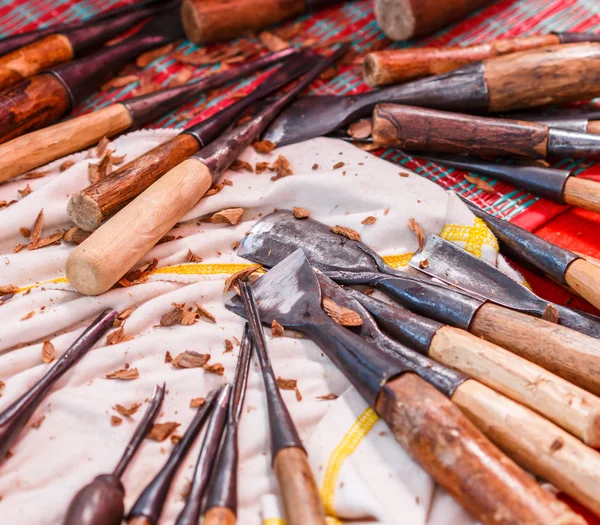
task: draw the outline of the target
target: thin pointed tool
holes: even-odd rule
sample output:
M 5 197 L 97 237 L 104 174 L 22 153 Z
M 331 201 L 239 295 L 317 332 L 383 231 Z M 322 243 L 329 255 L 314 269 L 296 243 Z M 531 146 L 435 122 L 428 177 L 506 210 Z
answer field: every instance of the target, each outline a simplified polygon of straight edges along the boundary
M 142 419 L 138 425 L 117 466 L 111 474 L 102 474 L 95 477 L 93 481 L 78 491 L 71 502 L 62 525 L 121 525 L 124 515 L 124 506 L 123 501 L 125 494 L 125 489 L 120 479 L 150 430 L 163 402 L 165 385 L 161 386 L 156 386 L 151 398 L 150 403 Z

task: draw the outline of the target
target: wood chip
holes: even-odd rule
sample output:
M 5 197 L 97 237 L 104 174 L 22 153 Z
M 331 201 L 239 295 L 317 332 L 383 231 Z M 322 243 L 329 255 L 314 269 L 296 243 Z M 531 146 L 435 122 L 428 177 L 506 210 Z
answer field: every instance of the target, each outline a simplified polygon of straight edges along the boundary
M 419 249 L 420 252 L 423 249 L 424 245 L 424 232 L 419 224 L 414 218 L 410 218 L 408 222 L 409 228 L 414 232 L 417 237 Z
M 202 407 L 205 403 L 206 402 L 205 398 L 201 397 L 199 397 L 191 399 L 190 404 L 190 408 L 198 408 Z
M 322 81 L 327 82 L 331 80 L 337 76 L 338 72 L 338 70 L 336 66 L 330 66 L 324 71 L 320 74 L 319 79 Z
M 32 421 L 31 427 L 34 429 L 39 429 L 46 418 L 46 416 L 44 415 L 42 415 L 33 422 Z
M 24 179 L 29 180 L 41 178 L 46 176 L 47 174 L 47 172 L 30 172 L 24 176 Z
M 60 244 L 60 241 L 64 235 L 64 231 L 60 231 L 53 234 L 38 240 L 36 243 L 31 242 L 28 246 L 28 250 L 34 250 L 55 244 Z
M 154 440 L 158 442 L 162 442 L 168 438 L 180 425 L 179 423 L 175 422 L 167 422 L 163 423 L 155 423 L 150 431 L 147 436 L 148 439 Z
M 371 135 L 372 131 L 372 124 L 371 120 L 367 119 L 363 119 L 356 122 L 352 123 L 349 127 L 347 131 L 348 135 L 356 139 L 362 139 L 367 138 Z
M 268 162 L 257 162 L 255 166 L 255 170 L 256 174 L 260 174 L 266 171 L 269 167 L 270 166 Z
M 112 407 L 115 411 L 116 411 L 121 415 L 128 418 L 135 414 L 141 406 L 141 403 L 135 403 L 128 408 L 122 405 L 118 404 Z
M 361 326 L 363 323 L 361 316 L 356 312 L 346 307 L 339 305 L 329 298 L 325 297 L 323 300 L 323 307 L 326 313 L 337 323 L 343 326 Z
M 312 168 L 310 169 L 314 170 L 318 170 L 320 166 L 318 165 L 320 164 L 315 164 L 317 163 L 313 164 Z
M 185 262 L 190 263 L 199 263 L 203 261 L 202 257 L 198 256 L 195 254 L 190 250 L 189 249 L 185 259 Z
M 237 159 L 230 165 L 229 169 L 236 172 L 246 171 L 251 173 L 255 173 L 252 167 L 248 162 L 238 159 Z
M 272 337 L 283 337 L 285 332 L 283 326 L 275 320 L 273 320 L 271 326 L 272 333 Z
M 317 396 L 316 399 L 322 401 L 334 400 L 338 398 L 338 396 L 334 394 L 331 393 L 323 396 Z
M 245 211 L 241 208 L 230 208 L 228 209 L 222 210 L 212 215 L 210 219 L 213 224 L 224 224 L 237 225 L 240 221 Z
M 118 426 L 122 423 L 123 419 L 119 417 L 114 415 L 111 415 L 110 422 L 111 422 L 111 426 Z
M 183 307 L 176 305 L 174 308 L 162 316 L 160 322 L 160 326 L 168 327 L 173 326 L 180 323 L 183 316 Z
M 44 224 L 44 211 L 45 210 L 41 209 L 37 216 L 32 229 L 31 232 L 30 240 L 32 244 L 37 243 L 40 239 Z
M 68 160 L 64 162 L 59 166 L 59 171 L 62 172 L 66 171 L 68 169 L 74 165 L 75 165 L 75 161 L 71 160 Z
M 377 219 L 375 216 L 367 216 L 362 222 L 361 220 L 361 224 L 367 225 L 371 225 L 375 223 Z
M 193 325 L 196 321 L 197 317 L 197 313 L 190 309 L 188 310 L 183 312 L 182 318 L 181 319 L 180 324 L 184 326 L 188 326 Z
M 197 352 L 193 351 L 184 351 L 176 356 L 172 361 L 172 365 L 177 368 L 183 369 L 190 368 L 197 368 L 201 367 L 207 363 L 210 359 L 210 354 L 201 354 Z
M 99 142 L 96 147 L 94 156 L 97 158 L 102 159 L 107 151 L 108 146 L 110 143 L 110 139 L 109 141 L 108 137 L 104 136 Z
M 23 198 L 32 193 L 32 190 L 29 184 L 28 183 L 25 187 L 25 188 L 17 190 L 17 191 L 21 197 L 22 198 Z
M 464 177 L 467 181 L 475 185 L 479 189 L 485 192 L 490 193 L 495 193 L 494 188 L 487 182 L 479 177 L 475 177 L 465 174 Z
M 272 52 L 277 52 L 288 48 L 289 46 L 288 42 L 277 36 L 267 31 L 262 31 L 258 36 L 260 40 L 267 49 Z
M 63 240 L 66 242 L 73 243 L 78 245 L 90 236 L 92 232 L 87 232 L 83 230 L 76 226 L 73 226 L 63 234 Z
M 234 251 L 238 249 L 240 242 L 238 241 L 234 241 L 231 246 Z
M 100 162 L 96 164 L 88 163 L 88 177 L 89 181 L 93 184 L 104 179 L 110 173 L 111 169 L 111 162 L 109 154 L 105 154 L 102 158 Z
M 356 241 L 360 241 L 360 234 L 354 230 L 338 225 L 337 225 L 330 228 L 330 231 L 336 234 L 338 234 L 348 238 L 348 239 Z
M 152 80 L 153 73 L 149 73 L 140 77 L 139 87 L 136 89 L 135 94 L 136 96 L 140 96 L 158 91 L 163 88 L 160 84 L 156 83 Z
M 419 261 L 419 267 L 423 269 L 425 269 L 429 267 L 429 261 L 427 258 Z
M 225 339 L 224 345 L 225 343 L 225 348 L 224 353 L 232 352 L 234 348 L 233 344 L 229 339 Z
M 192 69 L 184 67 L 174 76 L 172 80 L 169 80 L 168 87 L 174 87 L 182 85 L 189 81 L 192 77 L 194 73 Z
M 5 387 L 6 386 L 5 382 L 1 381 L 0 382 L 0 398 L 2 395 L 2 391 Z
M 126 86 L 138 81 L 138 76 L 133 74 L 128 74 L 130 75 L 119 76 L 112 79 L 105 83 L 101 86 L 100 91 L 105 91 Z
M 243 280 L 247 279 L 250 275 L 260 268 L 260 264 L 254 264 L 240 270 L 236 272 L 227 278 L 225 282 L 224 289 L 224 293 L 228 293 L 231 289 L 236 287 L 238 280 Z
M 343 162 L 340 162 L 336 163 L 333 167 L 334 171 L 336 169 L 342 168 L 341 167 L 345 166 L 345 163 Z
M 544 320 L 552 323 L 557 324 L 559 319 L 559 313 L 557 309 L 554 305 L 550 304 L 547 304 L 543 313 L 542 318 Z
M 11 294 L 18 292 L 19 288 L 13 284 L 9 284 L 9 285 L 0 286 L 0 295 Z
M 146 282 L 148 278 L 156 268 L 158 264 L 158 259 L 154 259 L 144 268 L 130 271 L 122 278 L 117 282 L 122 286 L 126 287 Z
M 292 210 L 293 214 L 296 219 L 302 219 L 310 217 L 310 213 L 305 209 L 300 207 L 293 207 Z
M 134 339 L 134 336 L 129 336 L 124 334 L 124 325 L 121 325 L 121 327 L 107 336 L 107 345 L 113 345 L 128 341 Z
M 285 156 L 279 155 L 275 162 L 269 167 L 269 171 L 274 171 L 278 174 L 270 178 L 273 181 L 275 181 L 285 177 L 293 175 L 290 162 Z
M 50 340 L 44 340 L 42 348 L 42 358 L 45 363 L 52 363 L 56 358 L 56 354 L 55 349 L 53 345 Z
M 221 376 L 224 375 L 224 366 L 220 363 L 215 363 L 213 364 L 206 364 L 202 367 L 206 370 L 205 371 L 210 373 L 214 373 Z
M 170 43 L 155 49 L 146 52 L 138 56 L 136 60 L 136 65 L 139 67 L 144 68 L 152 62 L 157 59 L 171 52 L 175 47 L 175 43 Z
M 295 379 L 285 379 L 278 376 L 277 378 L 277 382 L 280 389 L 285 390 L 295 390 L 297 387 L 297 380 Z
M 212 313 L 211 313 L 203 307 L 197 302 L 195 304 L 197 309 L 197 313 L 199 314 L 201 318 L 205 318 L 206 319 L 213 323 L 216 323 L 216 319 Z
M 28 245 L 18 244 L 13 248 L 13 253 L 17 253 L 19 252 L 27 246 Z
M 31 311 L 28 313 L 19 320 L 22 321 L 30 319 L 34 316 L 36 312 L 35 311 Z
M 135 306 L 127 309 L 118 315 L 118 319 L 122 321 L 126 320 L 136 308 Z
M 123 163 L 125 158 L 126 158 L 127 154 L 123 154 L 122 156 L 118 156 L 113 154 L 115 152 L 112 152 L 108 154 L 108 156 L 112 165 L 119 165 Z
M 166 351 L 164 361 L 166 363 L 172 363 L 173 359 L 171 353 L 168 351 Z
M 384 211 L 384 216 L 387 216 L 390 210 L 390 208 L 386 208 Z
M 243 40 L 233 44 L 230 42 L 226 45 L 210 53 L 204 48 L 191 53 L 179 52 L 174 54 L 173 58 L 180 62 L 195 65 L 205 65 L 219 63 L 219 62 L 228 64 L 242 61 L 260 51 L 260 46 L 255 42 L 253 43 L 247 40 Z
M 132 380 L 139 378 L 139 372 L 137 368 L 125 368 L 108 374 L 104 377 L 107 379 Z
M 265 140 L 254 142 L 253 145 L 254 150 L 258 153 L 265 154 L 269 153 L 276 148 L 276 143 L 265 139 Z

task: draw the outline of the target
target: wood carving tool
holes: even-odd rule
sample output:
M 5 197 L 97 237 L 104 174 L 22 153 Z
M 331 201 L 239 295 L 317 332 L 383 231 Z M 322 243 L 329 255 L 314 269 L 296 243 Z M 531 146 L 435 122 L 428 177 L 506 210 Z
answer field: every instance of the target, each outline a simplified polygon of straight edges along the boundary
M 482 298 L 433 281 L 426 277 L 392 269 L 374 252 L 363 244 L 331 232 L 329 227 L 310 218 L 297 220 L 290 211 L 278 210 L 258 220 L 240 244 L 238 255 L 270 268 L 301 247 L 312 265 L 337 282 L 343 284 L 362 284 L 376 287 L 408 309 L 422 316 L 465 330 L 505 348 L 596 394 L 600 394 L 600 340 L 562 326 L 521 313 L 493 303 Z
M 138 425 L 117 466 L 111 474 L 103 474 L 96 476 L 94 480 L 77 492 L 70 504 L 62 525 L 121 525 L 124 515 L 124 506 L 123 501 L 125 494 L 125 490 L 121 480 L 122 475 L 150 430 L 161 407 L 164 397 L 165 385 L 161 386 L 156 386 L 150 400 L 149 405 L 142 419 Z
M 66 272 L 69 282 L 79 291 L 87 295 L 94 295 L 102 293 L 111 287 L 145 255 L 200 199 L 239 155 L 258 138 L 260 134 L 278 113 L 298 94 L 344 53 L 345 49 L 340 49 L 329 57 L 321 61 L 300 79 L 285 95 L 262 110 L 252 119 L 227 132 L 198 153 L 175 167 L 148 188 L 71 252 L 66 263 Z
M 280 61 L 296 53 L 295 49 L 290 48 L 276 53 L 272 53 L 217 74 L 206 76 L 194 82 L 130 98 L 123 102 L 118 102 L 103 108 L 21 136 L 0 145 L 0 182 L 10 179 L 49 162 L 97 143 L 104 137 L 111 137 L 128 130 L 136 130 L 186 102 L 193 97 L 230 81 L 255 72 Z
M 503 523 L 538 524 L 583 523 L 582 519 L 547 493 L 527 474 L 497 449 L 466 417 L 455 405 L 433 386 L 413 372 L 413 368 L 397 356 L 381 352 L 357 335 L 337 324 L 323 310 L 321 292 L 317 278 L 302 250 L 297 250 L 255 282 L 253 288 L 260 310 L 262 322 L 271 323 L 274 319 L 284 327 L 297 331 L 314 341 L 344 374 L 365 400 L 388 425 L 396 440 L 421 466 L 440 485 L 477 520 L 487 525 Z M 226 305 L 232 310 L 235 300 Z

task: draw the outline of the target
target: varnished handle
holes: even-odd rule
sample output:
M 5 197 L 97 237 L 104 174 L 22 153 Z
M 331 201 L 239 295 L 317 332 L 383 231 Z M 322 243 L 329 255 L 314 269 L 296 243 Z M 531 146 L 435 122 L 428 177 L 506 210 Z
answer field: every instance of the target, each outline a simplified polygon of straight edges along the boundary
M 19 137 L 0 145 L 0 183 L 66 155 L 79 151 L 100 141 L 104 136 L 108 137 L 113 136 L 131 127 L 132 120 L 128 110 L 121 104 L 115 104 L 104 108 Z
M 202 522 L 203 525 L 235 525 L 236 521 L 236 516 L 232 510 L 226 507 L 212 507 L 208 509 L 204 515 Z
M 286 522 L 290 525 L 325 525 L 325 513 L 317 485 L 309 465 L 307 455 L 301 448 L 289 447 L 280 450 L 274 459 L 274 469 L 279 485 L 286 514 Z
M 209 169 L 200 161 L 192 158 L 185 161 L 174 168 L 147 189 L 76 248 L 69 256 L 66 265 L 66 272 L 69 283 L 82 293 L 88 295 L 97 295 L 109 289 L 128 271 L 145 256 L 152 247 L 195 205 L 211 186 L 212 178 Z
M 87 485 L 81 488 L 74 497 L 67 510 L 64 520 L 62 525 L 121 525 L 124 515 L 124 489 L 119 479 L 115 475 L 106 474 L 98 476 Z
M 593 134 L 600 134 L 600 121 L 598 120 L 588 120 L 587 127 L 587 132 Z
M 559 37 L 554 34 L 528 36 L 502 40 L 497 40 L 471 46 L 441 47 L 410 48 L 394 50 L 377 51 L 367 54 L 364 60 L 364 74 L 366 82 L 372 86 L 377 86 L 400 83 L 420 77 L 445 73 L 470 63 L 488 58 L 560 43 Z
M 512 523 L 527 524 L 543 524 L 583 523 L 567 519 L 571 513 L 567 507 L 541 488 L 533 479 L 499 451 L 467 418 L 450 400 L 422 379 L 411 373 L 406 373 L 384 385 L 376 404 L 376 410 L 389 426 L 396 439 L 411 456 L 456 500 L 476 519 L 487 525 Z
M 577 439 L 534 412 L 507 398 L 476 381 L 470 380 L 462 384 L 455 392 L 452 399 L 475 425 L 519 464 L 534 474 L 548 481 L 600 516 L 600 453 L 586 446 Z M 575 516 L 571 516 L 571 520 L 564 523 L 577 523 Z M 586 522 L 580 518 L 580 523 Z
M 428 355 L 435 360 L 462 371 L 474 379 L 541 414 L 573 434 L 592 447 L 600 447 L 600 399 L 594 395 L 557 376 L 543 368 L 503 348 L 460 329 L 444 326 L 437 331 L 431 343 Z
M 577 294 L 584 298 L 597 308 L 600 308 L 600 268 L 582 258 L 574 261 L 568 266 L 565 277 L 567 284 L 577 292 Z
M 600 341 L 577 331 L 490 303 L 486 303 L 479 308 L 469 328 L 470 332 L 495 343 L 595 394 L 600 396 Z
M 374 142 L 387 146 L 398 147 L 402 149 L 465 154 L 484 156 L 513 156 L 539 159 L 547 156 L 548 130 L 544 125 L 529 122 L 479 117 L 447 112 L 393 104 L 381 104 L 375 107 L 373 115 L 373 129 L 372 134 Z
M 589 179 L 580 178 L 572 176 L 567 179 L 564 187 L 563 196 L 564 201 L 568 204 L 599 213 L 600 213 L 600 182 Z
M 190 134 L 183 133 L 157 146 L 148 152 L 122 166 L 104 178 L 82 191 L 72 195 L 68 205 L 68 214 L 73 223 L 85 231 L 94 231 L 108 218 L 121 209 L 155 182 L 163 175 L 198 151 L 200 146 L 197 140 Z

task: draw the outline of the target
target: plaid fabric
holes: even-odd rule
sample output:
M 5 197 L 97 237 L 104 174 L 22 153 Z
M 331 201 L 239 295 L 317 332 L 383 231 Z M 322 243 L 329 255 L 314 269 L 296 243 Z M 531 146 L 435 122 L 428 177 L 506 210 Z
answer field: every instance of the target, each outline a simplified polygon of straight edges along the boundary
M 290 42 L 297 44 L 308 39 L 328 40 L 333 39 L 351 39 L 357 56 L 378 48 L 432 45 L 439 46 L 477 43 L 496 38 L 505 38 L 552 31 L 600 31 L 600 3 L 594 0 L 501 0 L 487 8 L 477 11 L 465 20 L 429 37 L 406 43 L 390 43 L 377 26 L 372 7 L 373 0 L 358 0 L 343 3 L 315 14 L 300 17 L 304 30 Z M 447 188 L 451 188 L 481 204 L 485 203 L 490 211 L 501 217 L 512 218 L 527 211 L 534 205 L 537 226 L 562 211 L 563 207 L 549 203 L 500 181 L 487 179 L 497 192 L 492 194 L 483 192 L 467 181 L 461 172 L 416 160 L 396 150 L 389 150 L 375 152 L 386 159 L 407 167 Z M 4 35 L 35 29 L 40 26 L 91 17 L 99 11 L 131 3 L 131 0 L 0 0 L 0 27 Z M 207 104 L 204 96 L 153 122 L 152 127 L 176 127 L 196 123 L 229 104 L 232 98 L 250 92 L 257 83 L 257 76 L 230 83 L 211 97 Z M 357 67 L 350 64 L 339 68 L 337 77 L 328 81 L 317 80 L 312 86 L 311 94 L 353 94 L 368 90 Z M 94 94 L 76 108 L 75 114 L 85 113 L 135 95 L 137 84 Z M 135 73 L 152 75 L 152 81 L 165 86 L 184 65 L 174 60 L 171 53 L 155 60 L 143 70 L 136 68 Z M 591 167 L 593 163 L 563 159 L 555 165 L 582 173 Z M 182 41 L 174 51 L 191 52 L 198 48 L 188 41 Z M 195 67 L 193 78 L 198 78 L 217 66 Z

